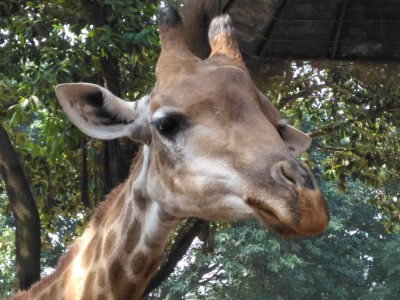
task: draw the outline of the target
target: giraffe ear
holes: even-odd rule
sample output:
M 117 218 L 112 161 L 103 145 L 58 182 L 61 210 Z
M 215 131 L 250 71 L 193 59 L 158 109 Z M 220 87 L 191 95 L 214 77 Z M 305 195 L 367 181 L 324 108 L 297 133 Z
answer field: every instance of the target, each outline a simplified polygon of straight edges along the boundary
M 147 143 L 150 139 L 150 131 L 147 119 L 147 109 L 150 97 L 146 96 L 139 100 L 134 102 L 127 102 L 117 97 L 103 87 L 94 84 L 86 83 L 68 83 L 57 85 L 55 91 L 60 104 L 71 121 L 84 133 L 92 137 L 102 139 L 112 139 L 124 136 L 128 136 L 137 141 Z
M 281 115 L 269 99 L 260 92 L 259 93 L 261 108 L 264 114 L 268 119 L 275 127 L 277 129 L 283 140 L 294 157 L 298 157 L 303 153 L 307 151 L 311 144 L 312 140 L 309 136 L 297 129 L 287 124 L 286 120 L 282 119 Z
M 294 157 L 298 157 L 299 156 L 303 153 L 307 151 L 307 150 L 310 146 L 312 141 L 311 137 L 310 137 L 301 131 L 287 124 L 279 128 L 279 132 L 283 140 Z

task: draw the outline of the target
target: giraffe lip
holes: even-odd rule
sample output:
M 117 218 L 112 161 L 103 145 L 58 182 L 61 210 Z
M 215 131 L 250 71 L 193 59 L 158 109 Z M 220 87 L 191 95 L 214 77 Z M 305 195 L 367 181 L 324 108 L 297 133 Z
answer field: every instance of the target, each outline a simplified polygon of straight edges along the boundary
M 278 217 L 269 211 L 264 210 L 260 210 L 256 213 L 258 213 L 259 219 L 262 224 L 270 231 L 275 234 L 275 235 L 280 236 L 287 238 L 299 236 L 299 233 L 297 232 L 280 221 Z
M 262 224 L 270 231 L 276 235 L 287 238 L 299 236 L 300 234 L 282 222 L 278 216 L 266 205 L 262 201 L 250 198 L 246 200 L 249 204 L 251 206 L 255 209 L 257 217 Z

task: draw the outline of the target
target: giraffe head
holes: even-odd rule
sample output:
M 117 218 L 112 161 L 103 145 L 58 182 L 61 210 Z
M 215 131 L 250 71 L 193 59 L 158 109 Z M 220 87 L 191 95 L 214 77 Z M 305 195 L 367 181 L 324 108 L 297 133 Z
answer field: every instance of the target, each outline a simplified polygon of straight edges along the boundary
M 229 220 L 256 217 L 270 230 L 282 236 L 313 235 L 321 233 L 329 222 L 329 210 L 310 170 L 295 158 L 308 149 L 311 139 L 285 122 L 270 101 L 258 91 L 251 79 L 239 52 L 229 17 L 225 15 L 215 18 L 210 25 L 209 34 L 211 53 L 207 59 L 202 60 L 192 54 L 185 45 L 180 15 L 170 6 L 160 10 L 159 20 L 162 49 L 156 68 L 156 85 L 150 94 L 135 102 L 125 102 L 100 86 L 86 83 L 63 84 L 56 87 L 57 96 L 68 117 L 85 133 L 95 138 L 110 139 L 126 136 L 145 144 L 143 164 L 139 178 L 149 197 L 164 211 L 177 219 L 193 216 L 210 220 Z

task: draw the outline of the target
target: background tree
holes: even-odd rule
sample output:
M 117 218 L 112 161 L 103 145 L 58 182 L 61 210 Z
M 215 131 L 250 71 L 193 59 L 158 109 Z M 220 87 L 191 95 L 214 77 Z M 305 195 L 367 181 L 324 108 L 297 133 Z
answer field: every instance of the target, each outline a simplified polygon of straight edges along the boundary
M 165 261 L 150 287 L 156 288 L 168 275 L 194 240 L 185 261 L 181 262 L 172 279 L 154 291 L 148 290 L 148 298 L 241 298 L 264 299 L 265 294 L 282 298 L 338 297 L 383 298 L 398 294 L 399 264 L 398 240 L 400 159 L 399 110 L 400 105 L 399 64 L 368 65 L 355 63 L 275 62 L 257 61 L 268 73 L 252 72 L 258 85 L 274 102 L 291 122 L 315 137 L 312 152 L 302 157 L 323 180 L 321 184 L 332 209 L 332 219 L 327 232 L 320 238 L 284 243 L 270 236 L 255 222 L 239 222 L 231 224 L 210 224 L 194 219 L 182 224 L 172 236 Z M 122 1 L 99 0 L 95 1 L 13 1 L 0 2 L 0 122 L 7 132 L 24 170 L 39 212 L 42 235 L 42 275 L 50 272 L 65 249 L 83 230 L 95 206 L 112 186 L 123 179 L 136 148 L 126 140 L 104 143 L 84 137 L 68 120 L 60 108 L 54 94 L 55 85 L 62 82 L 86 81 L 104 85 L 125 99 L 136 99 L 148 92 L 154 84 L 154 68 L 159 48 L 155 15 L 156 5 L 151 1 L 128 0 Z M 14 281 L 15 229 L 8 196 L 3 179 L 0 183 L 0 295 L 10 295 Z M 289 279 L 296 290 L 287 290 Z M 390 236 L 386 231 L 397 232 Z
M 10 138 L 22 161 L 38 207 L 43 231 L 43 254 L 46 259 L 46 252 L 71 242 L 82 230 L 90 216 L 93 208 L 112 187 L 122 181 L 126 176 L 137 146 L 127 140 L 102 143 L 84 139 L 82 134 L 69 123 L 59 107 L 54 94 L 54 86 L 59 82 L 88 81 L 104 85 L 118 95 L 134 99 L 147 92 L 154 82 L 152 69 L 159 46 L 154 17 L 156 6 L 145 1 L 126 1 L 122 2 L 106 1 L 34 1 L 10 1 L 1 4 L 0 71 L 1 122 L 10 133 Z M 21 220 L 16 219 L 17 237 L 21 236 Z M 32 282 L 16 287 L 27 288 Z M 4 206 L 4 215 L 8 214 L 8 206 Z M 52 267 L 58 259 L 53 259 L 50 263 Z M 34 238 L 41 238 L 38 231 Z M 34 206 L 29 214 L 34 215 Z M 3 173 L 4 182 L 8 180 Z M 27 185 L 25 191 L 30 192 Z M 3 189 L 2 196 L 6 200 Z
M 10 200 L 10 205 L 16 224 L 17 231 L 15 237 L 16 256 L 15 271 L 16 277 L 15 286 L 21 289 L 25 289 L 40 278 L 40 252 L 41 248 L 40 235 L 40 224 L 38 211 L 34 200 L 30 190 L 29 184 L 25 176 L 17 155 L 13 148 L 6 131 L 0 124 L 0 143 L 2 146 L 0 150 L 0 172 L 4 181 L 6 190 Z

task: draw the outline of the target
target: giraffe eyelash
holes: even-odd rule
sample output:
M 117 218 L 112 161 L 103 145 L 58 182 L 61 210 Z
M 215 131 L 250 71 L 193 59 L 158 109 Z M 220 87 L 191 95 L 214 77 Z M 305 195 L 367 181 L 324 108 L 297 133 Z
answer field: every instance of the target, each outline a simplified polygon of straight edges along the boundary
M 171 138 L 187 126 L 187 122 L 185 117 L 183 115 L 179 114 L 172 113 L 158 118 L 149 123 L 154 126 L 160 134 L 169 138 Z

